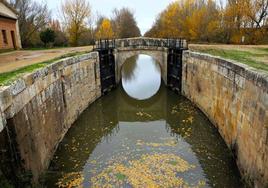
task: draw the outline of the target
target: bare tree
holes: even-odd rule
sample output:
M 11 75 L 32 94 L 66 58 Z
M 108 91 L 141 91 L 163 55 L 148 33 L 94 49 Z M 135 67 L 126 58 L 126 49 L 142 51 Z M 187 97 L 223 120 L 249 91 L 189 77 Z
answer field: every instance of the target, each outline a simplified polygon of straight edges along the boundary
M 120 38 L 124 38 L 135 37 L 141 36 L 140 30 L 135 19 L 133 11 L 127 8 L 123 8 L 119 10 L 117 9 L 116 8 L 113 12 L 114 15 L 112 20 L 113 30 L 115 31 L 116 35 L 116 37 Z
M 248 5 L 247 4 L 248 8 L 248 14 L 247 14 L 253 22 L 256 28 L 261 28 L 265 23 L 266 18 L 267 20 L 268 14 L 268 0 L 249 0 L 247 1 Z
M 91 8 L 89 3 L 85 0 L 66 0 L 61 3 L 62 20 L 64 25 L 67 30 L 69 37 L 69 41 L 72 46 L 76 46 L 78 45 L 78 41 L 81 36 L 81 35 L 85 30 L 87 17 L 88 19 L 91 14 Z
M 18 16 L 20 31 L 21 35 L 22 45 L 27 47 L 31 44 L 32 38 L 35 34 L 43 29 L 48 23 L 50 19 L 50 12 L 48 9 L 47 4 L 43 2 L 41 3 L 37 3 L 36 1 L 28 0 L 11 0 L 10 3 L 17 11 L 19 15 Z

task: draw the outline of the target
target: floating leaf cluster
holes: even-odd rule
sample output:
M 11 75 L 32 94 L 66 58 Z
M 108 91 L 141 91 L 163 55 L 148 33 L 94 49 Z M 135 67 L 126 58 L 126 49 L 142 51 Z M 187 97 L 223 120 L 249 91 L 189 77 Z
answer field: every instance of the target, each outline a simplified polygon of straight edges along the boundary
M 69 188 L 78 187 L 82 187 L 82 184 L 84 180 L 84 178 L 81 172 L 71 172 L 66 174 L 60 179 L 59 180 L 57 184 L 58 187 L 61 188 Z
M 177 144 L 178 143 L 174 140 L 168 140 L 167 142 L 161 143 L 152 143 L 154 142 L 148 143 L 141 140 L 137 140 L 137 141 L 136 145 L 138 146 L 142 146 L 157 147 L 175 147 Z
M 127 185 L 133 187 L 187 187 L 188 183 L 179 175 L 192 169 L 196 167 L 190 164 L 179 156 L 172 154 L 162 154 L 156 153 L 154 154 L 146 154 L 142 155 L 139 159 L 129 161 L 127 164 L 119 163 L 115 163 L 109 166 L 101 172 L 95 176 L 91 178 L 91 182 L 93 187 L 122 187 Z

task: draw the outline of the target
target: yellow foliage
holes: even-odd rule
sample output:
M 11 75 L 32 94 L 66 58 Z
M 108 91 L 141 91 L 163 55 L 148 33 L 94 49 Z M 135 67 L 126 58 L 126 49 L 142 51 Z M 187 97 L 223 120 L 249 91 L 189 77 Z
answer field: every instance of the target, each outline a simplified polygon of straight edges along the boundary
M 189 171 L 195 168 L 195 166 L 190 164 L 179 156 L 172 154 L 162 154 L 157 153 L 153 154 L 146 154 L 142 155 L 140 159 L 129 161 L 129 165 L 125 165 L 122 163 L 115 163 L 102 171 L 96 176 L 91 178 L 91 181 L 94 186 L 92 187 L 123 187 L 125 181 L 133 187 L 153 187 L 157 188 L 166 187 L 187 187 L 188 183 L 184 181 L 183 177 L 178 177 L 178 173 L 190 172 Z M 200 180 L 199 184 L 204 181 Z
M 208 40 L 210 33 L 216 31 L 211 31 L 214 29 L 218 30 L 219 24 L 219 15 L 220 13 L 217 8 L 216 3 L 212 0 L 203 1 L 193 0 L 183 0 L 179 1 L 176 1 L 172 3 L 167 7 L 165 11 L 161 13 L 157 23 L 156 24 L 157 29 L 153 29 L 149 33 L 154 36 L 167 37 L 183 37 L 190 40 L 196 41 L 201 39 L 204 40 Z
M 90 6 L 88 2 L 85 0 L 66 0 L 62 2 L 61 9 L 63 19 L 65 26 L 67 29 L 69 37 L 69 41 L 72 46 L 76 46 L 78 45 L 78 41 L 81 35 L 84 31 L 85 25 L 85 20 L 90 16 L 91 12 Z
M 114 38 L 115 35 L 114 34 L 111 23 L 109 19 L 103 19 L 103 20 L 99 28 L 99 29 L 96 34 L 96 38 L 101 39 L 109 39 Z
M 153 27 L 144 35 L 151 37 L 182 37 L 192 41 L 212 42 L 241 43 L 242 39 L 244 35 L 248 43 L 257 43 L 268 33 L 264 31 L 265 25 L 267 26 L 268 14 L 266 14 L 268 10 L 268 1 L 260 0 L 228 0 L 225 7 L 220 7 L 216 0 L 180 0 L 172 3 L 160 14 Z
M 239 32 L 234 33 L 231 37 L 231 41 L 230 39 L 231 43 L 237 44 L 241 43 L 241 41 L 243 36 L 244 35 Z

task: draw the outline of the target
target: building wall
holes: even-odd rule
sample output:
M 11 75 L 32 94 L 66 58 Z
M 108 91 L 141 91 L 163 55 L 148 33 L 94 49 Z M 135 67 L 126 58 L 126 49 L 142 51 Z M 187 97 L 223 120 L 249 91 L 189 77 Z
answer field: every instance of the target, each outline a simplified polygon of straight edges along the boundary
M 14 32 L 16 43 L 16 47 L 17 49 L 21 48 L 21 41 L 20 36 L 18 23 L 17 19 L 17 15 L 11 10 L 2 3 L 0 1 L 0 13 L 1 13 L 11 18 L 9 19 L 1 17 L 0 18 L 0 49 L 10 49 L 14 48 L 11 36 L 11 31 L 15 31 Z M 2 30 L 6 30 L 8 42 L 8 44 L 5 44 L 3 41 Z
M 198 106 L 207 116 L 216 127 L 236 158 L 237 163 L 244 180 L 252 186 L 257 188 L 268 187 L 268 74 L 254 69 L 242 64 L 203 54 L 191 52 L 185 52 L 183 56 L 183 94 Z
M 20 48 L 18 47 L 14 47 L 11 34 L 11 31 L 14 31 L 15 38 L 16 42 L 16 46 L 18 46 L 18 39 L 16 33 L 17 33 L 16 22 L 15 20 L 14 20 L 3 18 L 0 17 L 0 49 L 5 49 Z M 7 40 L 7 43 L 4 42 L 3 30 L 5 31 Z

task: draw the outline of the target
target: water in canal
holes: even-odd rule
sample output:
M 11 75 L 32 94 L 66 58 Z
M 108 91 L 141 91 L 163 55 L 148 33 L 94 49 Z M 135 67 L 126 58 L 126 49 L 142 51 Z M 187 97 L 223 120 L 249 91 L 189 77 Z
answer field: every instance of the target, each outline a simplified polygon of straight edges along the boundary
M 235 162 L 229 150 L 215 128 L 201 112 L 187 99 L 168 90 L 161 81 L 161 71 L 159 65 L 150 56 L 140 55 L 131 58 L 125 63 L 122 69 L 122 82 L 117 89 L 93 103 L 79 118 L 74 124 L 60 144 L 48 171 L 44 178 L 44 183 L 48 188 L 55 187 L 219 187 L 234 188 L 243 187 Z

